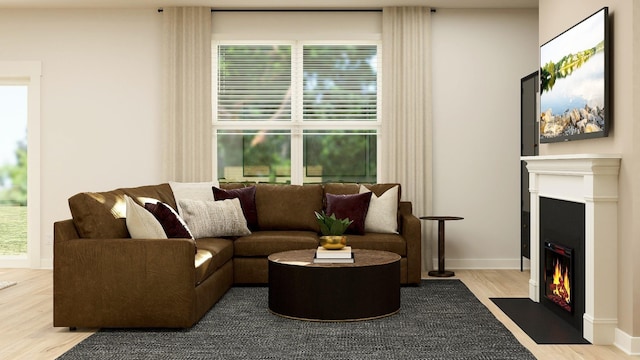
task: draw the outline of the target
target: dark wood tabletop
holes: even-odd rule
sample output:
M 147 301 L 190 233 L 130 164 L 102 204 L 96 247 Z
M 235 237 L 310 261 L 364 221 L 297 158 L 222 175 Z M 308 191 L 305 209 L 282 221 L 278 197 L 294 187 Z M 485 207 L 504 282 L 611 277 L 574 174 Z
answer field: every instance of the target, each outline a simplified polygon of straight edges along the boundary
M 446 221 L 451 220 L 461 220 L 465 219 L 463 217 L 453 216 L 422 216 L 424 217 L 420 217 L 420 219 L 427 220 L 442 220 Z
M 313 260 L 316 249 L 305 249 L 303 250 L 294 250 L 276 253 L 269 255 L 267 260 L 278 263 L 290 265 L 314 267 L 360 267 L 389 264 L 398 261 L 402 258 L 397 254 L 385 251 L 381 251 L 362 249 L 353 249 L 354 259 L 354 263 L 314 263 Z

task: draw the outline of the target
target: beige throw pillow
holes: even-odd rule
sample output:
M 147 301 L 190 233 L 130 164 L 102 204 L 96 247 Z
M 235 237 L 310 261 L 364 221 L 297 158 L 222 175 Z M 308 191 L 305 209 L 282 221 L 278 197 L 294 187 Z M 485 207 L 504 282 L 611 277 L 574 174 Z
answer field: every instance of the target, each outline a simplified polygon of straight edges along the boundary
M 167 239 L 166 233 L 160 223 L 155 217 L 154 215 L 144 208 L 136 203 L 131 197 L 124 195 L 126 207 L 126 225 L 131 237 L 135 239 Z
M 179 201 L 185 199 L 206 201 L 209 200 L 213 201 L 214 197 L 212 191 L 212 186 L 219 186 L 218 181 L 210 182 L 176 182 L 170 181 L 169 184 L 173 193 L 179 215 L 183 217 L 183 212 Z
M 398 190 L 398 186 L 394 186 L 386 191 L 379 197 L 374 193 L 372 194 L 365 220 L 365 232 L 390 233 L 398 233 L 397 228 Z M 364 193 L 371 191 L 363 185 L 360 185 L 359 193 Z
M 183 212 L 183 217 L 188 226 L 195 238 L 237 236 L 251 235 L 238 198 L 219 201 L 204 201 L 185 199 L 179 201 Z

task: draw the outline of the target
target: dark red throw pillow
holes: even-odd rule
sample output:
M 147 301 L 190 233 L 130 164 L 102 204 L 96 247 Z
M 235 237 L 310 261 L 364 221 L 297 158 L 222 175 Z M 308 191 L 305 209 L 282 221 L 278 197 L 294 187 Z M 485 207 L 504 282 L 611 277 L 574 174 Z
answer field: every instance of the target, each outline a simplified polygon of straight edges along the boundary
M 338 195 L 327 193 L 326 196 L 326 214 L 329 215 L 334 214 L 339 219 L 348 218 L 354 222 L 347 228 L 347 233 L 358 234 L 365 234 L 365 221 L 372 193 L 370 192 L 360 194 Z
M 167 236 L 167 238 L 189 238 L 193 239 L 193 237 L 185 222 L 180 218 L 176 211 L 166 204 L 161 202 L 155 203 L 145 203 L 144 207 L 153 214 L 155 218 L 159 221 Z
M 258 229 L 258 220 L 256 204 L 255 202 L 256 186 L 251 186 L 235 189 L 226 190 L 215 187 L 212 187 L 214 198 L 216 201 L 238 198 L 249 229 L 253 231 Z

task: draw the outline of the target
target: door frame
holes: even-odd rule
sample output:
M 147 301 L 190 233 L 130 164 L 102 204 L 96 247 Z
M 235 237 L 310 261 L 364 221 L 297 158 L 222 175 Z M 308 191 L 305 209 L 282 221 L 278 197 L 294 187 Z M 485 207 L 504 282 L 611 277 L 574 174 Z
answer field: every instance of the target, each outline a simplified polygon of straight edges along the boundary
M 41 159 L 40 150 L 41 146 L 40 139 L 40 101 L 42 64 L 38 61 L 0 61 L 0 83 L 4 85 L 27 85 L 27 106 L 28 110 L 27 121 L 27 209 L 27 256 L 9 257 L 0 257 L 0 268 L 41 268 L 41 188 L 40 179 Z

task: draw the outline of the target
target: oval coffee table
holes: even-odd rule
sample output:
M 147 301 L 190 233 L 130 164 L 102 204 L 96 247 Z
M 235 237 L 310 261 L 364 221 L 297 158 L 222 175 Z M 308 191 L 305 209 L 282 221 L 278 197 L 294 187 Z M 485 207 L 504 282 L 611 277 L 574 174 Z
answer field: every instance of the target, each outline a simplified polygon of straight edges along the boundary
M 392 315 L 398 312 L 400 307 L 400 256 L 391 252 L 359 249 L 353 249 L 355 263 L 312 263 L 316 249 L 279 252 L 269 256 L 269 310 L 273 313 L 290 318 L 315 321 L 351 321 L 372 319 Z

